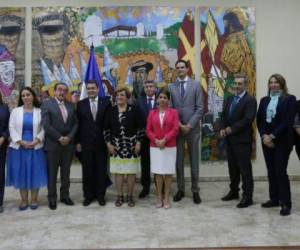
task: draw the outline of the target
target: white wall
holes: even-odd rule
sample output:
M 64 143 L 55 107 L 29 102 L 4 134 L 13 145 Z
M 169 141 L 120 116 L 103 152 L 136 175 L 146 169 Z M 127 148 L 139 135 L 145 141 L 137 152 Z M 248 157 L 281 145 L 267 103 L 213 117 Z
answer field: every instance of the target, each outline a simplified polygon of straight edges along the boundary
M 289 90 L 293 94 L 300 99 L 300 69 L 299 60 L 300 54 L 299 50 L 300 44 L 300 1 L 296 0 L 213 0 L 174 0 L 170 1 L 150 0 L 124 0 L 120 1 L 110 0 L 104 0 L 100 1 L 92 0 L 72 0 L 61 1 L 57 0 L 27 0 L 23 1 L 19 0 L 0 0 L 0 7 L 22 6 L 26 6 L 27 17 L 26 22 L 26 84 L 30 85 L 31 79 L 31 40 L 30 36 L 31 32 L 31 11 L 30 7 L 49 6 L 92 6 L 133 5 L 142 6 L 146 5 L 161 6 L 213 6 L 247 6 L 256 8 L 256 52 L 257 74 L 257 98 L 258 100 L 267 93 L 267 79 L 273 73 L 280 73 L 286 78 Z M 211 163 L 200 165 L 200 177 L 224 176 L 228 176 L 226 163 Z M 266 176 L 266 170 L 258 137 L 257 140 L 257 158 L 253 163 L 254 176 Z M 293 151 L 289 165 L 289 173 L 292 175 L 300 175 L 300 164 Z M 199 22 L 196 21 L 196 44 L 199 44 Z M 199 14 L 197 10 L 195 20 L 199 20 Z M 196 55 L 199 55 L 200 49 L 198 45 Z M 197 58 L 198 64 L 201 60 Z

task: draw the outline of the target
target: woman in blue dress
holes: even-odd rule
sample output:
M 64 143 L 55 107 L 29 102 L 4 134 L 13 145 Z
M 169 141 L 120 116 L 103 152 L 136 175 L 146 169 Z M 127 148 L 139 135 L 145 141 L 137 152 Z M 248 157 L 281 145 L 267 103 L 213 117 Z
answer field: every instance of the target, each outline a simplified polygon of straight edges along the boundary
M 20 94 L 18 107 L 12 110 L 9 122 L 9 131 L 11 139 L 8 152 L 7 167 L 7 178 L 6 182 L 8 186 L 13 186 L 18 189 L 20 189 L 21 201 L 19 208 L 21 210 L 26 210 L 29 205 L 31 209 L 36 209 L 38 206 L 38 194 L 39 188 L 47 185 L 46 161 L 43 149 L 44 133 L 41 123 L 41 112 L 35 92 L 29 87 L 25 87 L 21 89 Z M 31 194 L 31 201 L 29 204 L 29 196 L 28 198 L 29 189 Z

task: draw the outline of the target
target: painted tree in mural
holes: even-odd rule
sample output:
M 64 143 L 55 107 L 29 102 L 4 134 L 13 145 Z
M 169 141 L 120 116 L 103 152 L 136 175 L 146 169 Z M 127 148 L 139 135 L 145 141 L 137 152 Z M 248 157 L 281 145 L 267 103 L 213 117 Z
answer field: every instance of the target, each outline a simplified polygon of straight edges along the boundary
M 218 123 L 222 110 L 223 100 L 227 98 L 232 92 L 231 88 L 232 86 L 234 74 L 239 73 L 245 73 L 248 79 L 248 91 L 251 95 L 255 95 L 256 76 L 255 65 L 254 28 L 255 27 L 254 8 L 237 8 L 228 9 L 220 8 L 204 8 L 200 10 L 201 26 L 201 42 L 200 46 L 201 52 L 201 82 L 202 86 L 205 91 L 205 106 L 206 112 L 204 116 L 202 134 L 202 160 L 217 160 L 226 158 L 224 140 L 219 138 L 217 133 L 219 124 Z
M 185 8 L 167 7 L 103 7 L 81 8 L 33 8 L 33 35 L 32 39 L 33 47 L 33 63 L 33 84 L 39 89 L 50 94 L 56 81 L 66 81 L 72 89 L 80 90 L 80 83 L 84 78 L 83 68 L 89 57 L 89 48 L 93 43 L 96 59 L 107 95 L 111 95 L 114 89 L 118 83 L 125 83 L 129 85 L 136 97 L 142 94 L 142 88 L 145 80 L 155 80 L 159 85 L 174 82 L 175 72 L 173 66 L 178 56 L 189 60 L 194 67 L 194 24 L 193 11 Z M 186 34 L 186 30 L 191 31 Z

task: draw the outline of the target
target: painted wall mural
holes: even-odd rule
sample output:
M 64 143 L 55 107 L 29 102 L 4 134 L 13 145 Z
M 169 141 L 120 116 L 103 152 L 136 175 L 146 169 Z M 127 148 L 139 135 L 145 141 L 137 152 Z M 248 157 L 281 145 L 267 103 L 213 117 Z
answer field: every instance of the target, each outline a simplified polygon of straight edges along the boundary
M 25 31 L 25 8 L 0 8 L 0 91 L 2 95 L 4 101 L 8 104 L 10 108 L 17 106 L 17 102 L 19 93 L 19 89 L 24 85 L 25 77 Z
M 200 8 L 201 45 L 200 43 L 201 56 L 200 75 L 201 84 L 205 92 L 205 113 L 202 126 L 202 161 L 215 160 L 221 160 L 226 159 L 225 143 L 224 139 L 220 139 L 217 132 L 219 128 L 219 121 L 222 110 L 223 100 L 232 94 L 233 75 L 237 73 L 243 73 L 247 75 L 248 81 L 248 91 L 251 95 L 255 95 L 256 82 L 255 49 L 255 9 L 250 7 L 220 8 L 214 8 Z M 255 139 L 252 145 L 255 153 Z
M 91 45 L 93 44 L 97 63 L 99 67 L 106 95 L 110 95 L 117 84 L 124 83 L 132 88 L 134 96 L 140 95 L 142 90 L 142 83 L 146 80 L 153 80 L 159 84 L 167 84 L 175 80 L 174 64 L 178 57 L 189 60 L 193 69 L 195 68 L 194 53 L 194 8 L 158 7 L 96 7 L 84 8 L 64 7 L 40 8 L 33 8 L 32 25 L 33 23 L 32 38 L 32 84 L 41 94 L 44 99 L 53 92 L 53 84 L 58 81 L 66 82 L 72 90 L 81 90 L 80 83 L 83 81 Z

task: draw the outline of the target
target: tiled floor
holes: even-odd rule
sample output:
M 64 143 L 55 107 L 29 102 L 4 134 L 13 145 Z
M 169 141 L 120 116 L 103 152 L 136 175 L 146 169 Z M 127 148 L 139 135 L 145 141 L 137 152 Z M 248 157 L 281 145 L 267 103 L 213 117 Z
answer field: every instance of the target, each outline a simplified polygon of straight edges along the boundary
M 254 205 L 246 209 L 239 209 L 235 207 L 237 201 L 229 202 L 221 202 L 220 197 L 226 193 L 228 186 L 228 182 L 200 182 L 202 202 L 200 205 L 194 205 L 191 199 L 191 194 L 187 191 L 187 197 L 180 202 L 172 204 L 172 208 L 168 210 L 155 208 L 155 197 L 153 189 L 149 198 L 137 201 L 135 208 L 129 208 L 126 204 L 119 208 L 114 207 L 115 192 L 113 187 L 108 190 L 107 205 L 101 208 L 96 202 L 88 207 L 82 207 L 81 183 L 71 183 L 71 196 L 76 203 L 74 207 L 68 207 L 59 203 L 57 211 L 50 211 L 47 206 L 46 195 L 46 190 L 41 191 L 41 204 L 37 211 L 28 210 L 23 212 L 18 211 L 17 203 L 19 198 L 18 192 L 11 188 L 7 188 L 4 213 L 0 215 L 0 249 L 81 249 L 134 248 L 201 248 L 265 246 L 295 246 L 300 245 L 300 182 L 295 180 L 292 184 L 293 196 L 293 211 L 291 216 L 285 217 L 279 216 L 279 208 L 262 209 L 259 204 L 268 198 L 267 192 L 268 188 L 266 182 L 255 182 Z M 140 190 L 140 185 L 136 186 L 136 195 Z

